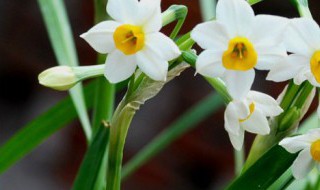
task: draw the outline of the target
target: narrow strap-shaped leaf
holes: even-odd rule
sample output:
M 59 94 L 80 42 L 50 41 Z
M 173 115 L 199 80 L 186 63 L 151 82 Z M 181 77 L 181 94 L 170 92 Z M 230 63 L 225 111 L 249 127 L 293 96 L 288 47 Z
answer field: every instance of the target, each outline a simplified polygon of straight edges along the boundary
M 53 47 L 57 61 L 58 61 L 59 65 L 75 66 L 79 65 L 75 45 L 73 39 L 71 30 L 63 0 L 38 0 L 42 15 L 44 19 L 51 43 Z M 88 140 L 90 140 L 91 134 L 91 129 L 89 120 L 88 115 L 86 111 L 86 106 L 84 101 L 82 85 L 79 84 L 70 90 L 71 96 L 77 111 L 84 130 L 86 136 Z
M 86 153 L 75 181 L 72 189 L 75 190 L 91 190 L 95 187 L 97 179 L 99 176 L 99 172 L 101 169 L 101 164 L 102 166 L 105 158 L 105 152 L 106 152 L 109 139 L 109 128 L 105 126 L 101 125 L 94 137 L 94 138 L 91 143 L 89 148 Z M 99 188 L 103 190 L 103 187 Z
M 199 123 L 223 106 L 224 104 L 223 100 L 218 94 L 214 93 L 205 98 L 198 103 L 183 114 L 165 130 L 160 134 L 140 151 L 137 155 L 126 164 L 123 169 L 122 178 L 126 178 L 128 176 L 140 167 L 154 156 L 164 149 L 169 145 L 175 140 L 185 133 L 190 130 L 194 127 Z
M 278 145 L 276 145 L 267 152 L 257 161 L 244 173 L 239 177 L 231 183 L 227 190 L 237 190 L 241 189 L 252 190 L 256 190 L 260 189 L 262 190 L 266 189 L 278 179 L 292 164 L 297 155 L 298 154 L 291 154 L 284 149 Z
M 72 103 L 70 96 L 68 96 L 46 112 L 42 114 L 24 127 L 19 131 L 0 148 L 0 173 L 2 173 L 11 166 L 30 152 L 41 143 L 50 136 L 56 132 L 76 118 L 77 114 Z M 86 102 L 89 108 L 92 106 L 91 98 L 93 94 L 93 84 L 89 84 L 89 85 L 85 87 L 85 92 Z

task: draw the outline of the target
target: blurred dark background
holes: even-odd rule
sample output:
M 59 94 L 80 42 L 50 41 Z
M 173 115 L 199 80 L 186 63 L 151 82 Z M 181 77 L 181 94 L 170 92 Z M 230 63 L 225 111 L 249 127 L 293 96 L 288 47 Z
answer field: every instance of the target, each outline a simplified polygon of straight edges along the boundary
M 67 93 L 57 92 L 43 87 L 38 84 L 37 75 L 42 71 L 57 64 L 44 25 L 38 6 L 36 1 L 10 1 L 0 0 L 0 84 L 1 88 L 0 99 L 0 145 L 7 141 L 14 133 L 38 115 L 46 110 L 68 94 Z M 147 189 L 158 190 L 167 189 L 202 190 L 221 189 L 233 177 L 233 150 L 223 126 L 223 108 L 221 110 L 204 121 L 195 128 L 176 141 L 126 180 L 123 184 L 123 189 L 134 190 Z M 44 190 L 59 190 L 70 189 L 86 149 L 85 139 L 78 121 L 77 120 L 51 137 L 29 155 L 19 162 L 0 177 L 0 190 Z M 189 69 L 180 77 L 167 85 L 157 97 L 147 102 L 137 114 L 129 131 L 124 156 L 125 162 L 133 156 L 147 143 L 170 124 L 182 113 L 210 93 L 212 89 L 199 75 L 194 78 L 194 69 Z M 67 0 L 66 3 L 81 65 L 95 64 L 95 51 L 83 40 L 78 36 L 93 26 L 93 1 L 75 0 Z M 297 12 L 288 0 L 268 0 L 253 6 L 256 14 L 271 14 L 285 16 L 290 18 L 298 16 Z M 162 9 L 164 10 L 172 4 L 183 4 L 189 6 L 189 13 L 186 23 L 183 27 L 182 32 L 189 32 L 201 19 L 198 0 L 162 0 Z M 278 84 L 265 81 L 266 72 L 259 72 L 258 76 L 255 82 L 253 89 L 262 91 L 276 97 L 286 83 Z M 320 3 L 316 0 L 309 0 L 315 19 L 319 21 L 320 17 L 318 10 Z M 246 134 L 247 148 L 251 145 L 254 136 Z M 163 28 L 164 33 L 170 32 L 167 28 Z M 316 107 L 315 101 L 312 109 Z

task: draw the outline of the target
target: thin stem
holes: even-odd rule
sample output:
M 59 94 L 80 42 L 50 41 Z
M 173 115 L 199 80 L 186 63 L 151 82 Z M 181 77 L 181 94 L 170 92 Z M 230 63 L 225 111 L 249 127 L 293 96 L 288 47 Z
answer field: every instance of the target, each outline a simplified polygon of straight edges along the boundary
M 295 96 L 299 90 L 300 86 L 296 85 L 295 85 L 293 81 L 290 81 L 289 85 L 288 86 L 284 96 L 280 104 L 280 105 L 283 110 L 287 110 L 291 105 L 294 100 Z
M 304 105 L 307 99 L 314 87 L 307 81 L 306 82 L 306 83 L 303 89 L 296 100 L 294 105 L 299 109 L 303 109 L 302 108 Z
M 238 176 L 240 175 L 244 164 L 244 147 L 239 151 L 234 149 L 234 160 L 235 168 L 234 166 L 235 170 L 235 175 Z
M 130 125 L 135 112 L 134 108 L 130 107 L 131 106 L 126 106 L 126 102 L 124 99 L 120 104 L 115 112 L 114 116 L 112 120 L 110 131 L 109 154 L 110 155 L 108 160 L 107 175 L 107 186 L 106 190 L 119 190 L 121 183 L 121 171 L 122 165 L 123 151 L 127 134 L 128 129 Z
M 208 21 L 213 18 L 215 18 L 216 14 L 216 0 L 201 0 L 199 1 L 200 5 L 200 6 L 202 18 L 203 21 Z

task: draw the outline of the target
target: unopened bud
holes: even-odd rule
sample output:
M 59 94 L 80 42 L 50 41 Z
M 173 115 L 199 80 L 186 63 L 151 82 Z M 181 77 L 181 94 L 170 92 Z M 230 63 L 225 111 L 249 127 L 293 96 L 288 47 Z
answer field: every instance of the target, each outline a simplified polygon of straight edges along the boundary
M 66 66 L 58 66 L 46 70 L 39 74 L 38 78 L 41 85 L 57 90 L 63 91 L 72 88 L 78 81 L 78 79 L 73 71 L 74 70 L 70 67 Z
M 301 110 L 296 107 L 291 107 L 289 110 L 284 113 L 285 114 L 282 118 L 279 125 L 279 131 L 285 131 L 289 129 L 293 126 L 299 121 L 301 114 Z
M 61 91 L 68 90 L 74 86 L 79 82 L 85 79 L 91 78 L 103 75 L 104 71 L 104 65 L 96 65 L 94 66 L 81 66 L 77 67 L 61 66 L 57 66 L 46 70 L 39 74 L 38 78 L 41 85 L 57 90 Z

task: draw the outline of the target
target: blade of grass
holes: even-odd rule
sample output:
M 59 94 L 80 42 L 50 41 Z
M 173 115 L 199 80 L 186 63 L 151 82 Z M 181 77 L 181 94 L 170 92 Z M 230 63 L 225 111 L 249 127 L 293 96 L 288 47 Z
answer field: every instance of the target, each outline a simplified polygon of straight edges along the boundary
M 232 184 L 229 186 L 228 190 L 239 189 L 255 190 L 256 189 L 268 189 L 270 186 L 270 190 L 280 190 L 282 187 L 276 188 L 278 184 L 291 182 L 292 174 L 286 170 L 291 166 L 297 155 L 298 154 L 291 154 L 278 145 L 276 145 L 268 151 L 257 161 L 248 169 L 244 173 L 234 180 Z M 304 133 L 310 129 L 318 127 L 318 118 L 316 113 L 314 113 L 302 124 L 298 132 L 300 133 Z M 279 179 L 282 182 L 278 182 Z M 286 175 L 282 177 L 282 175 Z
M 122 172 L 122 178 L 124 179 L 127 177 L 149 160 L 154 156 L 164 149 L 175 140 L 193 128 L 199 123 L 208 117 L 224 105 L 224 102 L 218 94 L 212 94 L 207 97 L 191 108 L 183 114 L 165 130 L 147 145 L 133 158 L 126 164 L 124 166 Z
M 96 182 L 99 177 L 100 172 L 102 163 L 104 162 L 105 156 L 105 152 L 106 152 L 109 139 L 109 127 L 102 124 L 96 133 L 95 136 L 92 141 L 88 150 L 87 151 L 83 160 L 75 181 L 72 189 L 75 190 L 91 190 L 95 188 Z M 100 190 L 104 188 L 102 187 L 101 186 Z
M 277 144 L 268 151 L 257 161 L 244 173 L 240 175 L 237 179 L 233 181 L 227 190 L 237 190 L 242 189 L 251 190 L 262 189 L 266 189 L 272 184 L 290 167 L 297 155 L 298 154 L 291 154 Z
M 110 83 L 104 78 L 99 78 L 95 80 L 97 81 L 95 89 L 94 100 L 92 126 L 94 133 L 95 133 L 103 120 L 107 121 L 111 120 L 114 109 L 115 95 L 116 94 L 115 85 Z M 109 138 L 108 138 L 104 147 L 102 147 L 104 154 L 101 161 L 96 163 L 98 168 L 97 173 L 97 177 L 91 180 L 90 178 L 86 179 L 84 176 L 80 182 L 85 183 L 83 182 L 92 183 L 91 187 L 86 189 L 99 190 L 104 189 L 106 185 L 106 171 L 108 155 L 108 151 L 107 150 Z M 108 1 L 106 0 L 94 0 L 94 21 L 96 24 L 102 21 L 111 19 L 107 13 L 105 8 Z M 101 54 L 97 54 L 97 64 L 105 63 L 106 56 Z M 100 152 L 90 152 L 94 155 Z M 101 151 L 100 149 L 95 151 Z
M 76 118 L 77 113 L 72 103 L 70 96 L 69 96 L 58 103 L 46 112 L 42 114 L 38 117 L 29 123 L 24 127 L 20 130 L 3 145 L 0 148 L 0 173 L 2 173 L 11 166 L 19 160 L 25 156 L 50 136 L 56 132 Z M 85 94 L 86 102 L 89 109 L 92 105 L 92 101 L 91 98 L 93 94 L 93 84 L 89 84 L 89 85 L 85 87 Z
M 44 21 L 49 35 L 50 40 L 54 50 L 56 58 L 59 64 L 60 65 L 75 66 L 79 66 L 75 45 L 73 39 L 71 30 L 70 25 L 64 4 L 62 0 L 38 0 L 38 4 L 39 4 Z M 87 139 L 89 141 L 91 137 L 91 129 L 89 120 L 88 115 L 86 111 L 86 106 L 84 100 L 83 93 L 82 84 L 78 84 L 70 90 L 70 93 L 75 107 L 77 111 L 84 131 Z

